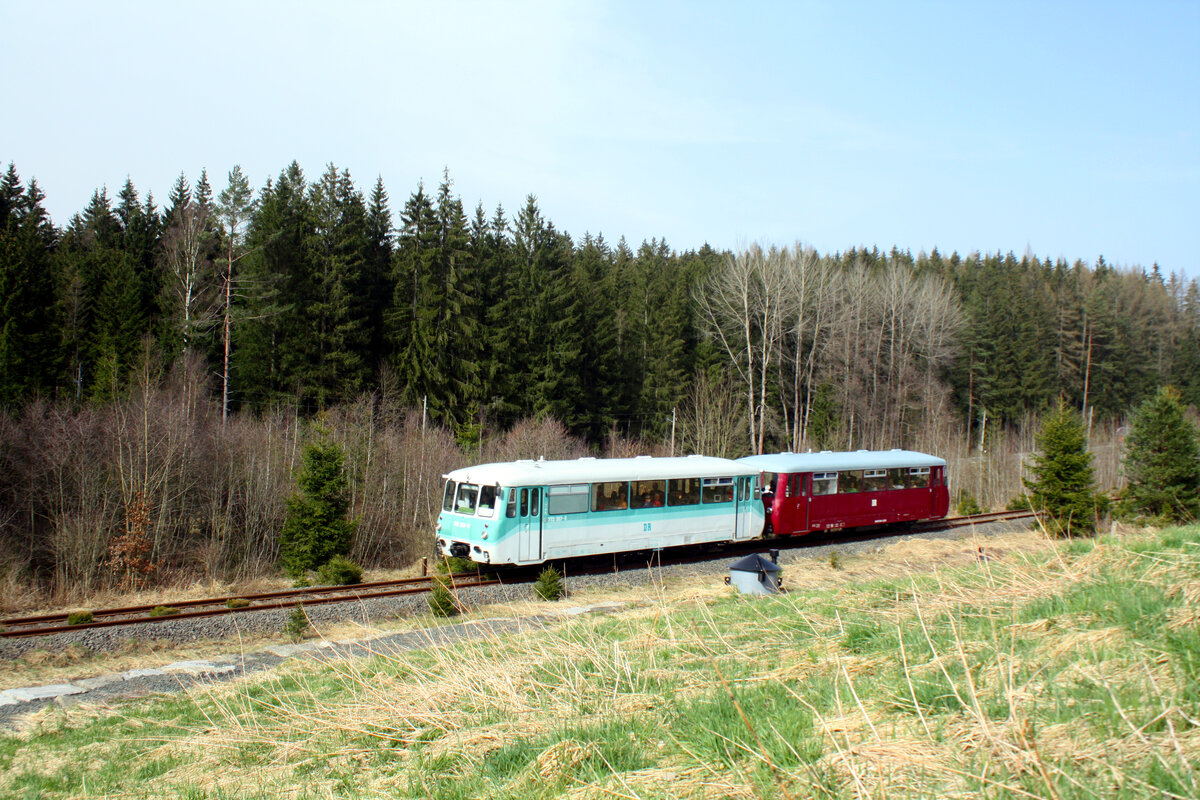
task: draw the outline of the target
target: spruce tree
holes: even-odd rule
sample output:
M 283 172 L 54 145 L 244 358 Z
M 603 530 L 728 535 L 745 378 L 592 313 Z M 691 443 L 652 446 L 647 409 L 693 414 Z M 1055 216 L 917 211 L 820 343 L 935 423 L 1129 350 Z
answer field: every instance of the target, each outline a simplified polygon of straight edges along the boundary
M 0 406 L 17 404 L 39 391 L 49 393 L 57 383 L 60 358 L 58 321 L 55 312 L 55 295 L 50 266 L 56 234 L 41 204 L 43 196 L 35 181 L 30 182 L 27 190 L 22 190 L 14 167 L 10 164 L 8 173 L 0 182 Z
M 1097 517 L 1107 506 L 1107 499 L 1095 490 L 1090 454 L 1087 449 L 1086 431 L 1079 413 L 1060 401 L 1058 409 L 1045 420 L 1036 438 L 1038 451 L 1028 469 L 1034 479 L 1024 481 L 1032 508 L 1040 514 L 1049 532 L 1058 537 L 1093 533 Z
M 1195 427 L 1186 419 L 1178 390 L 1164 386 L 1136 410 L 1126 442 L 1125 471 L 1129 483 L 1123 497 L 1129 510 L 1171 521 L 1187 521 L 1195 518 L 1200 510 L 1200 448 Z
M 344 467 L 345 455 L 340 445 L 321 437 L 307 446 L 303 454 L 302 466 L 297 476 L 298 491 L 287 500 L 287 513 L 280 537 L 280 565 L 289 576 L 298 578 L 328 562 L 335 556 L 348 554 L 357 521 L 346 518 L 349 507 L 347 476 Z

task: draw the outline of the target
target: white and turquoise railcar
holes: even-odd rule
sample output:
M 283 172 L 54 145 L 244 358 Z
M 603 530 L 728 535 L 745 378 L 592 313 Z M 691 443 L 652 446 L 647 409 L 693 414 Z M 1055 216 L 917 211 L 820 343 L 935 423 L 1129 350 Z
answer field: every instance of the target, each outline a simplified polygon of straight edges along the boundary
M 727 459 L 699 456 L 686 457 L 606 459 L 588 458 L 566 461 L 522 461 L 472 466 L 446 473 L 442 508 L 437 521 L 436 548 L 439 555 L 467 558 L 480 563 L 527 565 L 556 559 L 755 538 L 762 535 L 764 516 L 756 468 Z

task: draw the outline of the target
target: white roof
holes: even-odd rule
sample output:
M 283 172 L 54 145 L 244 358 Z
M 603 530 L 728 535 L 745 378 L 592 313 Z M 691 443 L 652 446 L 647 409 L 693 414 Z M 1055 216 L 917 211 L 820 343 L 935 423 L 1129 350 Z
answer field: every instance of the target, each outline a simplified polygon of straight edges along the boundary
M 942 458 L 918 452 L 901 450 L 873 451 L 860 450 L 851 452 L 784 453 L 750 456 L 737 460 L 763 472 L 788 473 L 829 472 L 851 470 L 946 466 L 946 461 Z
M 477 484 L 506 486 L 568 484 L 574 483 L 699 477 L 703 478 L 758 474 L 759 468 L 727 459 L 702 456 L 674 457 L 644 457 L 613 459 L 586 458 L 556 461 L 522 461 L 484 464 L 457 469 L 442 476 L 447 479 Z

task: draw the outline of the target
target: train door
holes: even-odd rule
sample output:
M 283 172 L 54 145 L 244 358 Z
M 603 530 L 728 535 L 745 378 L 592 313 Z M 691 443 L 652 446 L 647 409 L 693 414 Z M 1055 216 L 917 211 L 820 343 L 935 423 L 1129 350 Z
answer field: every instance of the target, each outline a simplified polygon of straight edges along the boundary
M 514 489 L 518 494 L 518 526 L 519 558 L 520 562 L 540 562 L 542 557 L 541 490 L 536 487 Z
M 761 496 L 755 497 L 755 488 L 757 484 L 757 478 L 752 476 L 735 477 L 735 490 L 733 494 L 734 504 L 734 529 L 733 536 L 734 540 L 752 538 L 761 534 L 761 529 L 757 530 L 753 524 L 754 516 L 753 512 L 756 504 L 761 508 L 762 504 Z
M 809 531 L 809 520 L 810 502 L 808 482 L 808 474 L 798 473 L 789 476 L 787 513 L 790 515 L 788 533 L 804 533 Z

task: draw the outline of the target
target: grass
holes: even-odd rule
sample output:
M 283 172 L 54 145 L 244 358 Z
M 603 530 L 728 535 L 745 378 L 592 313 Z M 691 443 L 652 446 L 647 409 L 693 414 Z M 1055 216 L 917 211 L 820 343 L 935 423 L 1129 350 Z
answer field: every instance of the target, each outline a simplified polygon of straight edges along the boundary
M 0 797 L 188 797 L 638 798 L 979 797 L 998 798 L 1200 798 L 1200 527 L 1078 542 L 1023 544 L 980 561 L 973 545 L 906 543 L 832 573 L 826 566 L 789 570 L 787 595 L 747 598 L 707 585 L 659 587 L 620 615 L 581 618 L 535 633 L 404 652 L 377 651 L 371 658 L 322 666 L 295 662 L 267 679 L 101 709 L 55 708 L 37 714 L 20 734 L 0 736 Z M 901 571 L 894 566 L 907 558 L 921 569 Z

